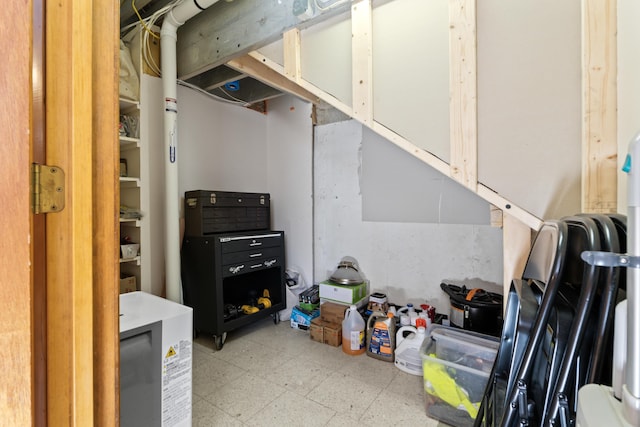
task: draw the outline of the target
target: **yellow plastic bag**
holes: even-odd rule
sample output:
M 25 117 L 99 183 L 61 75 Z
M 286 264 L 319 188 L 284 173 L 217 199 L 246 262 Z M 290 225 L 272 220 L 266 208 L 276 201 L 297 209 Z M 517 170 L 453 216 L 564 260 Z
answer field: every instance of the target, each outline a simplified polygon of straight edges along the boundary
M 479 403 L 472 403 L 467 394 L 455 381 L 446 370 L 444 365 L 427 360 L 423 360 L 424 381 L 425 391 L 430 394 L 440 399 L 455 408 L 463 408 L 467 411 L 471 418 L 475 419 L 478 413 L 479 407 Z M 429 356 L 435 358 L 435 353 Z

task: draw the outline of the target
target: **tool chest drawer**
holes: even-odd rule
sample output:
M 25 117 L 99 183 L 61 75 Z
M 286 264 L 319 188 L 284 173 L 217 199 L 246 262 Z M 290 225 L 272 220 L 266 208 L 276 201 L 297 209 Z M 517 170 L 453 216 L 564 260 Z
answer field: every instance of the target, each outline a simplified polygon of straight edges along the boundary
M 223 252 L 222 257 L 222 261 L 223 265 L 239 263 L 246 263 L 257 262 L 269 258 L 277 258 L 280 254 L 280 249 L 277 245 L 276 247 L 259 248 L 253 250 L 236 252 L 226 253 Z
M 266 259 L 251 261 L 249 262 L 232 264 L 223 266 L 223 270 L 222 273 L 223 277 L 227 277 L 246 273 L 252 271 L 257 271 L 268 268 L 277 267 L 281 267 L 281 257 L 271 257 Z
M 245 234 L 238 234 L 218 237 L 221 244 L 221 250 L 223 254 L 241 251 L 253 250 L 281 246 L 283 237 L 281 233 L 269 233 L 261 234 L 251 233 Z

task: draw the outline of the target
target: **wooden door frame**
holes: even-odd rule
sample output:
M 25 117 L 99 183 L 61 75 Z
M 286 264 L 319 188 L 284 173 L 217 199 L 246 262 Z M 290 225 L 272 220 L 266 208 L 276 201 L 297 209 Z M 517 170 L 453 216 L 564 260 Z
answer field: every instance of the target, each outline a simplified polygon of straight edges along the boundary
M 117 192 L 118 144 L 117 134 L 118 112 L 118 36 L 119 4 L 110 0 L 62 0 L 45 4 L 45 57 L 46 163 L 61 167 L 66 174 L 65 208 L 60 212 L 46 216 L 47 418 L 49 425 L 118 425 L 118 196 Z

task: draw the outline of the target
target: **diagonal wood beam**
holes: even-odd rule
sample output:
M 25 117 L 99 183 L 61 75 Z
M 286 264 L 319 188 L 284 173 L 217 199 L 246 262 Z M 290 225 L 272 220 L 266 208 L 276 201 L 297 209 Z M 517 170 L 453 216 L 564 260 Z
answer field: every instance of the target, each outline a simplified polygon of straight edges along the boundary
M 250 56 L 246 55 L 229 61 L 226 65 L 242 73 L 246 74 L 259 81 L 281 91 L 289 93 L 313 104 L 320 103 L 320 98 L 297 84 L 281 74 L 268 67 L 262 62 Z

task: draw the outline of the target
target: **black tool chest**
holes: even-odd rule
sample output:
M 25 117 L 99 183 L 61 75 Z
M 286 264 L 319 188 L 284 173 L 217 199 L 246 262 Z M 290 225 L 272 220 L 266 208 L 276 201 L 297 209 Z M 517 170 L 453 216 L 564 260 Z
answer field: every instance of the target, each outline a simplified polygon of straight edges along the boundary
M 268 230 L 270 226 L 270 195 L 266 193 L 251 193 L 199 190 L 185 192 L 185 235 L 193 236 L 206 235 L 223 232 L 257 230 Z
M 194 326 L 196 333 L 208 333 L 213 334 L 217 350 L 222 348 L 227 332 L 266 317 L 272 315 L 275 323 L 279 322 L 279 311 L 286 308 L 285 277 L 284 231 L 261 230 L 257 231 L 219 233 L 202 236 L 186 236 L 183 241 L 182 252 L 182 281 L 185 303 L 194 309 Z M 271 306 L 265 307 L 252 314 L 244 314 L 241 306 L 258 307 L 259 298 L 264 296 L 266 289 Z

